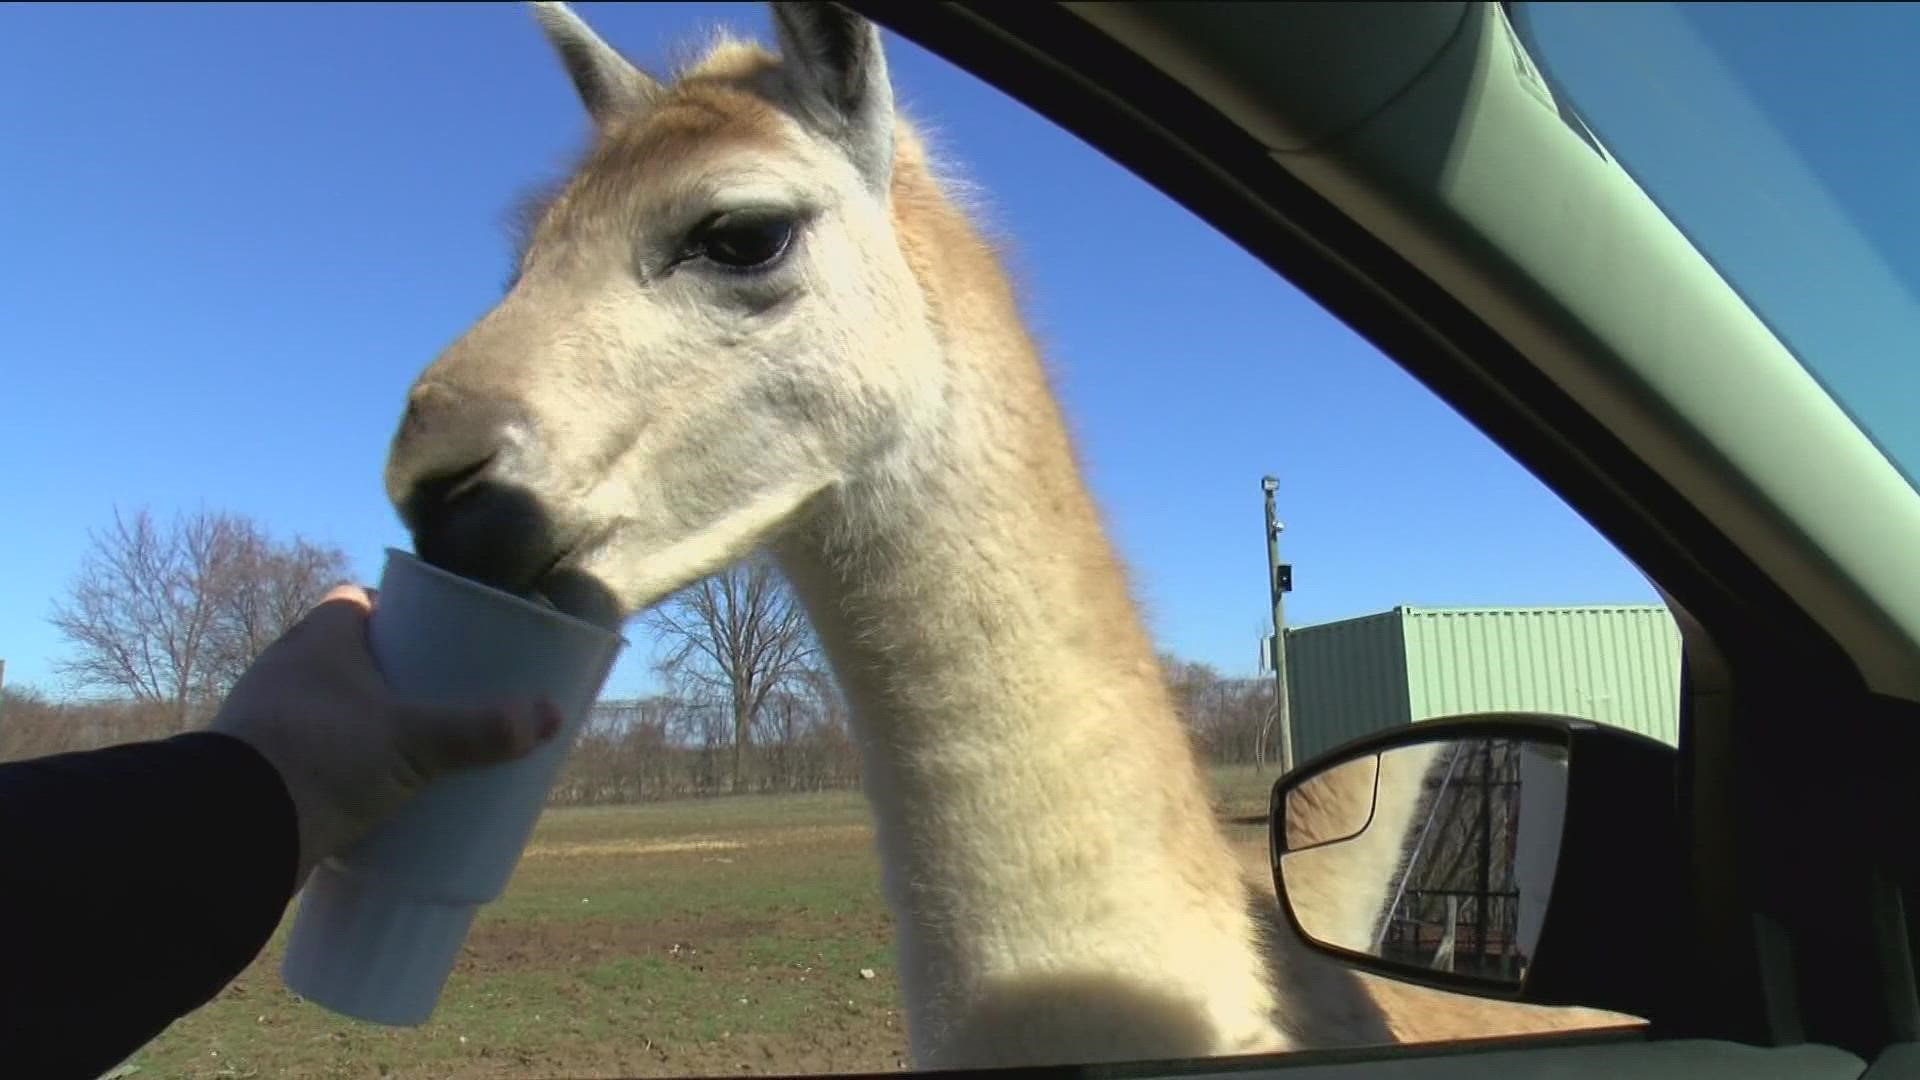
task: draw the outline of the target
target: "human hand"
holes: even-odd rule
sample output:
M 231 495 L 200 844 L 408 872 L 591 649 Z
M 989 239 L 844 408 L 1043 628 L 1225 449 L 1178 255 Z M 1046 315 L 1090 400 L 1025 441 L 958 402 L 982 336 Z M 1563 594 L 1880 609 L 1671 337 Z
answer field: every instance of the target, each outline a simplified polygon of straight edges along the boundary
M 526 754 L 557 732 L 562 718 L 550 702 L 526 701 L 479 708 L 413 704 L 396 699 L 376 667 L 367 642 L 367 619 L 377 598 L 370 590 L 344 585 L 331 591 L 315 609 L 270 646 L 239 679 L 209 727 L 247 742 L 276 768 L 290 792 L 298 820 L 300 850 L 296 888 L 320 861 L 343 850 L 394 812 L 430 780 L 448 771 L 513 760 Z

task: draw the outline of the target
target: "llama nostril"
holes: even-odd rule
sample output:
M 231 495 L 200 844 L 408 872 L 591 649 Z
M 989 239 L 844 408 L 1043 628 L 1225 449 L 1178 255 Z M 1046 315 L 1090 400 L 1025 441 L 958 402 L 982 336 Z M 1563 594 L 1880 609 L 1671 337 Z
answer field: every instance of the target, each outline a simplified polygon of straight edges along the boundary
M 526 427 L 526 411 L 514 401 L 451 391 L 441 384 L 423 383 L 411 391 L 391 449 L 386 472 L 388 496 L 410 527 L 417 514 L 459 496 L 494 466 L 518 429 Z
M 425 422 L 425 413 L 418 392 L 410 395 L 402 419 L 397 438 L 402 442 L 417 438 Z
M 431 503 L 451 503 L 482 480 L 484 474 L 497 457 L 497 452 L 463 467 L 450 471 L 423 477 L 415 483 L 412 498 Z
M 431 523 L 443 519 L 449 509 L 464 495 L 487 483 L 487 473 L 499 454 L 493 453 L 465 465 L 424 475 L 415 480 L 398 507 L 403 521 L 409 529 L 417 533 L 429 527 Z

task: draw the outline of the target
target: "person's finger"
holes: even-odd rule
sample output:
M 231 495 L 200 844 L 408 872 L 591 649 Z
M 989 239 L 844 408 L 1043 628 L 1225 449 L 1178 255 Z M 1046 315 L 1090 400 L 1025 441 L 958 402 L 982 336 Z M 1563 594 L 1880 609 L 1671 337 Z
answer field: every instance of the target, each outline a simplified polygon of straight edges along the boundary
M 481 708 L 407 704 L 396 705 L 395 722 L 404 756 L 428 779 L 453 770 L 517 760 L 554 735 L 561 724 L 560 714 L 550 703 L 539 701 Z
M 311 644 L 316 636 L 321 640 L 337 639 L 350 634 L 363 636 L 371 611 L 370 592 L 357 586 L 343 585 L 331 590 L 276 641 L 274 651 L 280 652 L 300 641 L 302 649 Z
M 372 589 L 352 584 L 341 584 L 328 591 L 317 606 L 315 610 L 337 602 L 343 602 L 355 606 L 363 613 L 370 612 L 376 602 L 377 593 Z
M 366 590 L 353 586 L 341 586 L 331 591 L 301 619 L 300 624 L 325 627 L 335 633 L 346 627 L 363 627 L 371 614 L 372 606 Z
M 308 633 L 319 636 L 324 640 L 350 640 L 364 648 L 368 623 L 372 610 L 370 592 L 357 586 L 342 586 L 331 591 L 295 628 L 306 627 Z

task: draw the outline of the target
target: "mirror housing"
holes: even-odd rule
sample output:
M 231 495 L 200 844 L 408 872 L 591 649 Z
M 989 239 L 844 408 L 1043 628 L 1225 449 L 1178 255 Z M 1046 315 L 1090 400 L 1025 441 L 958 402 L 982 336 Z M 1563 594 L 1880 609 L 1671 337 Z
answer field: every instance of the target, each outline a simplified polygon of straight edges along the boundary
M 1587 720 L 1547 714 L 1483 713 L 1424 721 L 1350 741 L 1303 764 L 1276 781 L 1271 797 L 1270 848 L 1274 882 L 1289 924 L 1306 946 L 1373 974 L 1448 991 L 1543 1005 L 1587 1006 L 1653 1019 L 1664 1012 L 1686 907 L 1676 750 L 1654 739 Z

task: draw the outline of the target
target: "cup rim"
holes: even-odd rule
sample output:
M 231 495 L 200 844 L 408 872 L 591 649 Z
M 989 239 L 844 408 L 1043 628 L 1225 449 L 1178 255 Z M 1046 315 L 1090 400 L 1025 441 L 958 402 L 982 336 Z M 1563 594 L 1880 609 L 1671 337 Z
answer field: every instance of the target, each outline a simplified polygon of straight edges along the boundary
M 546 617 L 577 626 L 603 638 L 612 638 L 622 647 L 631 644 L 624 634 L 550 606 L 541 605 L 526 597 L 456 574 L 437 566 L 404 549 L 388 546 L 384 549 L 389 560 L 398 558 L 430 574 Z

